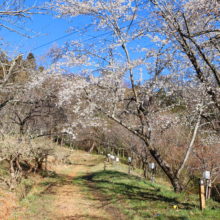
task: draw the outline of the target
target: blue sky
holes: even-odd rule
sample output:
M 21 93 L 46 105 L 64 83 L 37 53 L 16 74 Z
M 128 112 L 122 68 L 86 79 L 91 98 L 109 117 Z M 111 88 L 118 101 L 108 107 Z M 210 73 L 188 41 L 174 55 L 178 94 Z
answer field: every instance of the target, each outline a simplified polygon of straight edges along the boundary
M 63 45 L 66 41 L 74 39 L 78 39 L 77 33 L 66 37 L 63 37 L 70 34 L 66 32 L 70 26 L 75 26 L 76 23 L 88 23 L 88 19 L 84 17 L 78 17 L 73 19 L 73 22 L 69 23 L 68 24 L 68 20 L 55 18 L 51 15 L 34 15 L 32 21 L 26 21 L 25 27 L 32 30 L 36 33 L 40 33 L 40 36 L 30 39 L 25 38 L 22 36 L 7 30 L 4 28 L 1 29 L 0 35 L 9 42 L 12 46 L 16 46 L 22 43 L 23 47 L 19 49 L 24 53 L 33 50 L 34 54 L 39 55 L 43 54 L 46 51 L 53 45 L 53 42 L 56 42 L 59 46 Z M 85 36 L 79 36 L 82 40 L 88 39 L 92 36 L 96 36 L 101 33 L 97 33 L 91 32 Z M 33 5 L 34 1 L 32 0 L 26 0 L 26 5 Z M 15 27 L 11 25 L 11 27 L 17 29 L 23 33 L 27 33 L 26 32 Z M 48 0 L 38 0 L 37 2 L 40 4 Z M 28 35 L 32 36 L 34 35 L 29 33 Z M 3 0 L 0 0 L 0 4 L 1 4 Z M 43 45 L 48 43 L 48 45 L 43 46 Z M 60 38 L 63 39 L 56 40 Z
M 73 19 L 71 23 L 64 19 L 55 18 L 51 15 L 34 15 L 32 21 L 27 21 L 25 25 L 26 28 L 31 29 L 36 33 L 40 33 L 40 36 L 35 37 L 31 39 L 25 38 L 22 36 L 2 28 L 0 34 L 2 36 L 11 44 L 11 50 L 14 50 L 14 48 L 18 48 L 17 52 L 20 52 L 24 54 L 24 58 L 30 52 L 34 53 L 35 57 L 42 55 L 48 51 L 50 47 L 52 47 L 55 42 L 59 46 L 63 45 L 70 40 L 79 39 L 85 41 L 90 39 L 95 36 L 102 34 L 107 34 L 104 32 L 99 32 L 89 31 L 86 35 L 82 36 L 78 36 L 78 32 L 71 35 L 67 31 L 70 26 L 77 26 L 81 23 L 89 23 L 88 18 L 82 17 L 78 17 Z M 137 41 L 132 43 L 128 46 L 137 47 L 135 46 L 140 43 L 144 46 L 151 45 L 153 44 L 147 39 L 143 40 L 143 38 L 140 42 L 136 42 L 139 40 L 134 40 Z M 141 54 L 139 53 L 131 54 L 131 59 L 135 59 L 138 55 L 140 58 Z M 32 5 L 34 1 L 30 0 L 27 0 L 26 3 Z M 46 0 L 38 0 L 39 3 L 48 1 Z M 98 42 L 102 38 L 96 38 L 95 41 Z M 29 32 L 29 36 L 33 36 L 33 34 Z M 23 34 L 26 32 L 21 30 Z
M 56 39 L 60 38 L 68 34 L 66 31 L 68 30 L 70 25 L 69 24 L 66 20 L 62 19 L 53 18 L 53 16 L 51 15 L 34 15 L 33 17 L 33 21 L 28 21 L 26 27 L 27 28 L 31 29 L 36 33 L 40 33 L 40 36 L 39 36 L 29 39 L 17 34 L 7 30 L 3 28 L 1 31 L 1 35 L 3 35 L 6 40 L 13 46 L 15 47 L 20 44 L 24 45 L 20 48 L 21 53 L 27 54 L 31 49 L 32 51 L 36 56 L 45 53 L 53 44 L 53 42 L 55 42 L 60 46 L 70 39 L 72 39 L 76 36 L 72 35 L 64 38 L 60 40 L 56 41 Z M 37 49 L 33 49 L 48 43 L 50 44 Z M 27 34 L 34 37 L 34 34 L 30 33 Z M 22 31 L 23 33 L 27 33 L 28 32 Z
M 22 33 L 27 34 L 33 38 L 29 39 L 24 37 L 23 36 L 8 30 L 2 27 L 0 31 L 0 36 L 5 40 L 11 45 L 10 50 L 15 50 L 22 53 L 26 56 L 30 51 L 34 53 L 35 56 L 41 55 L 45 53 L 55 42 L 59 46 L 61 46 L 67 41 L 75 39 L 78 39 L 77 33 L 67 36 L 67 35 L 71 33 L 67 32 L 70 26 L 73 26 L 73 24 L 68 23 L 68 20 L 55 18 L 51 15 L 46 14 L 44 15 L 34 15 L 31 20 L 27 20 L 24 26 L 26 29 L 30 29 L 37 34 L 41 34 L 37 37 L 33 37 L 35 34 L 26 31 L 18 28 L 17 27 L 6 22 L 4 24 L 10 26 L 8 27 L 13 28 Z M 35 1 L 31 0 L 26 0 L 24 5 L 33 5 Z M 77 22 L 83 23 L 85 18 L 77 18 Z M 37 2 L 40 4 L 48 0 L 38 0 Z M 90 38 L 90 37 L 85 35 L 83 39 Z M 0 4 L 4 1 L 0 0 Z M 3 47 L 7 44 L 5 44 L 1 47 Z M 15 23 L 18 24 L 20 23 Z

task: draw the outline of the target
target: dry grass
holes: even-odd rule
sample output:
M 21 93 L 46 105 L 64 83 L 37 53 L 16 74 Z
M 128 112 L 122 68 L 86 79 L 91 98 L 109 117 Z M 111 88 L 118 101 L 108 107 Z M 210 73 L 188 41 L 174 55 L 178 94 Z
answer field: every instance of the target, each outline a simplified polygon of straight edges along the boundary
M 0 190 L 0 220 L 4 220 L 7 219 L 7 218 L 15 207 L 16 207 L 16 202 L 15 202 L 16 200 L 13 194 L 8 192 L 4 192 L 1 188 Z

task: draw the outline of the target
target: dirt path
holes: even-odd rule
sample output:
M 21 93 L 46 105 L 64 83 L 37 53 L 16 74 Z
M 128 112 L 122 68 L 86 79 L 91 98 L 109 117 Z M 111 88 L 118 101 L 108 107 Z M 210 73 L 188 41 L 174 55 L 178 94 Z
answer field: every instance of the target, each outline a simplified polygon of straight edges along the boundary
M 59 165 L 53 165 L 50 169 L 58 174 L 54 177 L 41 179 L 30 192 L 27 197 L 20 202 L 8 220 L 46 220 L 96 220 L 121 220 L 126 219 L 114 205 L 109 200 L 108 196 L 104 195 L 97 189 L 95 184 L 92 180 L 90 173 L 94 166 L 100 165 L 100 156 L 90 155 L 88 156 L 86 152 L 77 152 L 73 154 L 71 159 L 74 165 L 63 166 Z
M 84 191 L 83 190 L 83 186 L 81 187 L 73 183 L 75 177 L 76 179 L 80 171 L 84 171 L 86 174 L 89 170 L 89 166 L 85 165 L 75 165 L 71 171 L 66 178 L 66 184 L 63 186 L 56 186 L 51 189 L 51 193 L 57 194 L 57 198 L 53 204 L 54 215 L 54 219 L 71 219 L 82 220 L 97 219 L 102 220 L 113 219 L 102 207 L 102 202 L 94 198 L 93 198 Z

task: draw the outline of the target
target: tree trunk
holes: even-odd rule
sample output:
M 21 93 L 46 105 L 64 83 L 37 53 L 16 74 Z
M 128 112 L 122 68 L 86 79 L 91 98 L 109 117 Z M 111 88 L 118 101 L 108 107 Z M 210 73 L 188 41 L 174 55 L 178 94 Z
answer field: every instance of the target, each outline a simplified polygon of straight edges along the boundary
M 93 142 L 91 146 L 89 151 L 88 152 L 88 153 L 92 153 L 93 150 L 95 146 L 95 142 Z
M 24 133 L 24 124 L 22 124 L 24 123 L 20 124 L 20 135 L 21 137 Z
M 145 163 L 143 163 L 143 165 L 144 177 L 146 180 L 147 176 L 147 168 Z
M 41 161 L 38 161 L 38 164 L 37 169 L 39 170 L 43 170 L 43 160 L 39 160 Z
M 12 190 L 13 191 L 15 187 L 16 179 L 15 174 L 14 163 L 14 159 L 11 159 L 9 163 L 10 163 L 10 190 Z
M 136 170 L 137 164 L 136 154 L 134 152 L 133 155 L 133 160 L 132 164 L 133 166 L 133 170 Z
M 141 169 L 143 165 L 142 166 L 142 162 L 139 156 L 138 158 L 138 168 Z
M 45 158 L 38 159 L 40 158 L 35 158 L 36 163 L 35 170 L 35 171 L 38 170 L 36 171 L 43 170 L 43 165 L 42 167 L 43 163 L 43 159 Z
M 18 167 L 20 175 L 18 178 L 18 183 L 20 183 L 23 175 L 23 170 L 21 166 L 20 165 L 19 161 L 19 157 L 16 157 L 16 166 Z
M 61 148 L 63 146 L 64 138 L 64 134 L 62 134 L 61 137 Z
M 124 157 L 124 148 L 123 150 L 123 159 Z
M 174 191 L 177 193 L 180 193 L 183 189 L 183 187 L 180 182 L 179 179 L 176 174 L 175 174 L 170 166 L 162 157 L 157 151 L 156 149 L 150 149 L 150 152 L 153 158 L 157 161 L 158 165 L 159 165 L 170 180 L 173 187 L 174 187 Z
M 52 129 L 51 127 L 50 134 L 51 141 L 53 144 L 53 137 L 52 133 Z
M 47 171 L 47 160 L 48 156 L 46 156 L 45 159 L 45 171 Z
M 189 155 L 191 151 L 191 149 L 193 146 L 197 133 L 200 123 L 201 117 L 201 113 L 203 112 L 200 112 L 199 116 L 197 120 L 197 121 L 193 134 L 192 138 L 187 150 L 183 161 L 178 171 L 177 172 L 177 176 L 179 179 L 180 174 L 186 163 L 188 159 Z
M 29 171 L 28 169 L 27 173 L 31 173 L 35 166 L 31 164 L 28 160 L 24 160 L 24 161 L 29 167 Z

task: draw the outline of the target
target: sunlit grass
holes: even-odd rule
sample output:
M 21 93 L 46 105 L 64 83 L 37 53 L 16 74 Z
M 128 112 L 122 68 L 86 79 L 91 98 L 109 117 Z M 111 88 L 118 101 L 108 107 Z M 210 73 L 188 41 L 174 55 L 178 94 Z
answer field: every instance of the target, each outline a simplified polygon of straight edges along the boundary
M 104 171 L 104 165 L 100 164 L 92 168 L 90 174 L 86 179 L 84 175 L 80 176 L 74 180 L 74 184 L 86 185 L 88 190 L 91 192 L 90 187 L 92 187 L 92 191 L 104 195 L 108 201 L 120 210 L 125 215 L 130 219 L 138 220 L 149 219 L 180 219 L 185 220 L 189 219 L 191 220 L 214 219 L 220 219 L 220 204 L 211 200 L 206 201 L 206 208 L 203 212 L 199 208 L 199 196 L 194 194 L 190 195 L 184 192 L 178 194 L 174 193 L 172 188 L 168 186 L 170 184 L 163 185 L 156 183 L 152 183 L 151 181 L 140 178 L 140 175 L 132 171 L 133 174 L 128 175 L 128 167 L 125 165 L 120 165 L 119 170 L 116 166 L 112 166 L 109 162 L 106 171 Z M 174 209 L 172 204 L 177 205 L 178 209 Z

